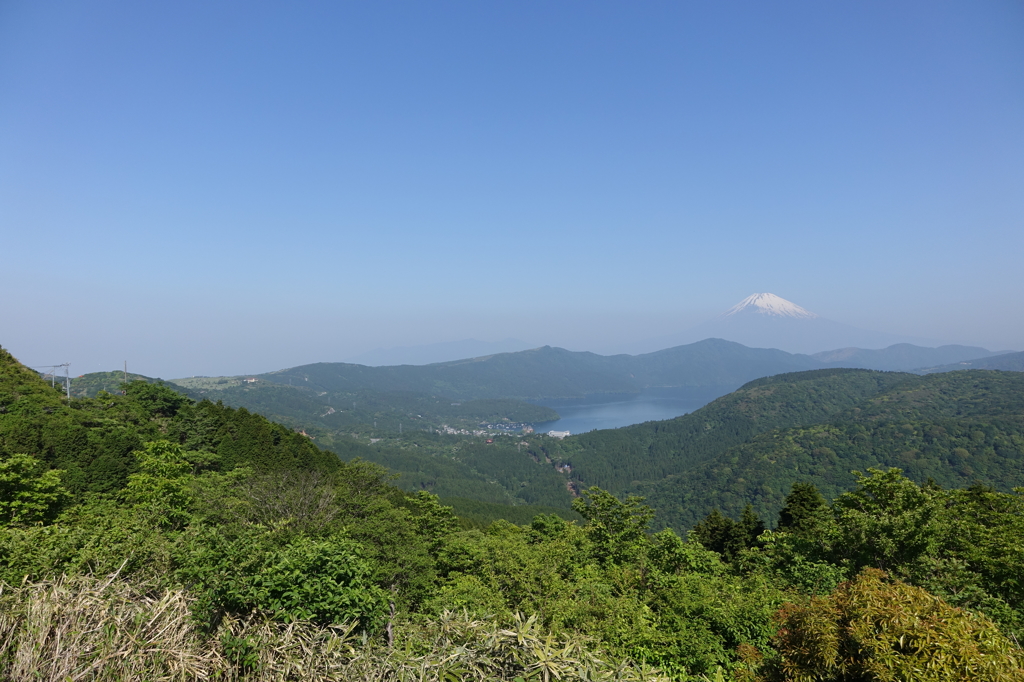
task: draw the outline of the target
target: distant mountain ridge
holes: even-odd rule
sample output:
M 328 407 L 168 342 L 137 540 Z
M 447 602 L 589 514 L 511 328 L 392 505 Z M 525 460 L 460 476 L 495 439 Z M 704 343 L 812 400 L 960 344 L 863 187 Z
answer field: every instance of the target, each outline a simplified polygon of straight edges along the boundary
M 751 348 L 724 339 L 707 339 L 698 342 L 634 356 L 624 355 L 605 356 L 587 352 L 578 352 L 549 346 L 512 353 L 503 353 L 434 364 L 372 367 L 350 363 L 315 363 L 255 376 L 262 381 L 335 393 L 370 391 L 389 393 L 405 391 L 462 400 L 485 399 L 512 399 L 538 402 L 618 394 L 634 394 L 650 388 L 691 388 L 700 399 L 709 400 L 725 394 L 754 379 L 782 373 L 830 367 L 847 367 L 893 371 L 911 371 L 944 363 L 968 361 L 993 354 L 985 349 L 965 346 L 946 346 L 935 349 L 902 344 L 879 350 L 848 348 L 808 356 L 775 349 Z M 191 385 L 191 380 L 180 380 L 185 385 Z M 206 380 L 215 386 L 216 379 Z
M 929 374 L 971 369 L 996 370 L 1024 372 L 1024 352 L 995 353 L 987 357 L 966 361 L 954 361 L 949 364 L 921 369 L 922 373 Z
M 634 344 L 625 350 L 632 352 L 645 352 L 655 348 L 689 343 L 706 338 L 719 338 L 758 348 L 775 348 L 798 354 L 813 354 L 831 349 L 851 347 L 878 349 L 901 343 L 912 343 L 918 345 L 936 345 L 932 340 L 862 329 L 824 318 L 794 303 L 772 293 L 756 293 L 748 297 L 724 313 L 709 321 L 679 333 Z
M 707 339 L 696 343 L 638 356 L 621 355 L 603 356 L 587 352 L 576 352 L 550 346 L 514 353 L 504 353 L 430 365 L 370 367 L 345 363 L 317 363 L 260 375 L 260 379 L 281 384 L 304 385 L 326 391 L 352 391 L 370 389 L 385 391 L 417 391 L 460 399 L 509 398 L 535 400 L 574 398 L 600 394 L 637 393 L 649 387 L 687 387 L 722 395 L 757 377 L 818 367 L 820 363 L 812 358 L 770 349 L 758 349 L 719 339 Z
M 846 348 L 816 353 L 810 356 L 829 366 L 859 368 L 889 371 L 906 371 L 988 357 L 1001 354 L 983 348 L 957 345 L 949 345 L 932 348 L 921 347 L 904 343 L 877 350 L 857 348 Z
M 538 345 L 510 338 L 494 342 L 487 342 L 474 339 L 410 346 L 400 346 L 375 349 L 350 358 L 348 362 L 370 366 L 424 365 L 509 352 L 528 350 Z

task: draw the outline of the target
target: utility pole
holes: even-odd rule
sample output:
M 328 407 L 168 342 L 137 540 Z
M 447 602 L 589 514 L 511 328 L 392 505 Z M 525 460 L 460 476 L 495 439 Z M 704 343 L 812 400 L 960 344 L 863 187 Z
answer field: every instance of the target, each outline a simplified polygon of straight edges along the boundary
M 54 390 L 56 387 L 56 373 L 57 369 L 63 367 L 65 371 L 65 385 L 63 393 L 64 393 L 69 403 L 71 399 L 70 392 L 70 380 L 69 369 L 70 363 L 62 363 L 60 364 L 33 368 L 42 373 L 43 381 L 48 373 L 51 378 L 51 386 Z M 44 368 L 50 370 L 47 372 L 41 372 Z

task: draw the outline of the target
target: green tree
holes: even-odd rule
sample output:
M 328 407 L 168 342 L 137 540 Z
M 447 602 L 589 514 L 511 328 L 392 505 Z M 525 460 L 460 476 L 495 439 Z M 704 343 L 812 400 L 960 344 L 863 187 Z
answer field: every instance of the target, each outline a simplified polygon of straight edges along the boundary
M 144 381 L 131 381 L 120 386 L 128 396 L 142 405 L 154 416 L 169 418 L 173 417 L 183 408 L 193 404 L 192 400 L 162 383 L 151 383 Z
M 192 501 L 191 486 L 193 479 L 193 464 L 182 447 L 177 444 L 162 440 L 147 443 L 143 450 L 138 452 L 138 471 L 130 476 L 122 495 L 127 502 L 148 512 L 163 525 L 174 527 L 184 524 L 189 519 L 189 509 Z
M 581 492 L 581 496 L 573 501 L 573 509 L 587 520 L 586 532 L 594 547 L 595 556 L 602 562 L 622 563 L 636 558 L 638 549 L 646 545 L 646 534 L 647 528 L 654 514 L 650 507 L 646 506 L 642 497 L 630 496 L 623 502 L 610 493 L 594 486 Z
M 785 500 L 785 504 L 779 515 L 777 529 L 800 533 L 808 532 L 820 524 L 823 516 L 827 511 L 827 505 L 825 500 L 813 483 L 805 482 L 798 482 L 793 484 L 791 491 Z
M 45 463 L 27 454 L 13 454 L 0 461 L 0 523 L 13 524 L 29 524 L 53 519 L 60 507 L 68 498 L 68 493 L 61 483 L 62 471 L 47 468 Z
M 693 529 L 693 534 L 703 546 L 719 553 L 726 561 L 733 562 L 742 551 L 756 545 L 758 536 L 765 530 L 764 524 L 754 512 L 752 507 L 748 503 L 739 522 L 725 516 L 716 508 Z
M 837 534 L 832 540 L 833 553 L 837 558 L 850 560 L 856 566 L 872 566 L 883 570 L 906 571 L 914 564 L 935 550 L 941 529 L 936 521 L 941 508 L 940 494 L 933 489 L 921 487 L 903 476 L 900 469 L 892 468 L 885 471 L 870 468 L 868 477 L 856 471 L 857 489 L 839 496 L 832 505 L 837 527 Z

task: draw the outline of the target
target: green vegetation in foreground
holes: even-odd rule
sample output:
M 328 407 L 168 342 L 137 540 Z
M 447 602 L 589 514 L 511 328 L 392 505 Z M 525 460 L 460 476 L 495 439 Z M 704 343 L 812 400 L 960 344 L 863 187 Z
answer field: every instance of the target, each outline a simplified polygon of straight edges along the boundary
M 367 462 L 342 462 L 303 437 L 248 412 L 188 399 L 161 386 L 134 381 L 125 394 L 62 402 L 59 393 L 0 351 L 0 578 L 8 585 L 1 594 L 0 676 L 10 680 L 63 679 L 91 667 L 95 680 L 266 679 L 363 680 L 713 680 L 905 680 L 1022 680 L 1021 653 L 1024 559 L 1024 496 L 976 486 L 958 491 L 918 485 L 895 470 L 868 472 L 829 505 L 810 485 L 793 488 L 777 531 L 756 533 L 762 523 L 750 509 L 739 524 L 718 514 L 685 539 L 670 530 L 649 534 L 653 511 L 638 498 L 619 499 L 597 488 L 586 489 L 572 505 L 580 523 L 549 513 L 520 526 L 506 521 L 461 531 L 453 513 L 427 493 L 408 494 L 390 485 L 385 471 Z M 900 404 L 909 411 L 920 401 L 905 393 Z M 116 475 L 103 484 L 101 457 Z
M 460 526 L 466 529 L 473 528 L 484 529 L 495 521 L 501 520 L 518 525 L 527 525 L 538 515 L 556 516 L 567 521 L 581 521 L 582 517 L 570 509 L 538 505 L 514 506 L 455 497 L 440 498 L 441 503 L 452 508 L 459 520 Z

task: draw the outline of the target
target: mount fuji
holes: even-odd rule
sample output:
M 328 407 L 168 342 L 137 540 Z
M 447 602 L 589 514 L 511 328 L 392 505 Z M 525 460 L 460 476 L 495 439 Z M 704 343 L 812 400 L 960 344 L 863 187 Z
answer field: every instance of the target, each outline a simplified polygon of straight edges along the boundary
M 867 330 L 823 318 L 797 304 L 771 293 L 755 293 L 715 318 L 679 334 L 650 340 L 642 344 L 645 350 L 690 343 L 707 338 L 720 338 L 756 348 L 774 348 L 793 353 L 810 354 L 828 350 L 855 347 L 863 349 L 879 349 L 900 343 L 911 343 L 927 346 L 936 346 L 940 343 L 930 340 Z
M 804 319 L 818 318 L 816 314 L 810 312 L 796 304 L 771 293 L 757 293 L 749 296 L 722 315 L 721 318 L 728 318 L 738 315 L 756 314 L 781 318 Z

